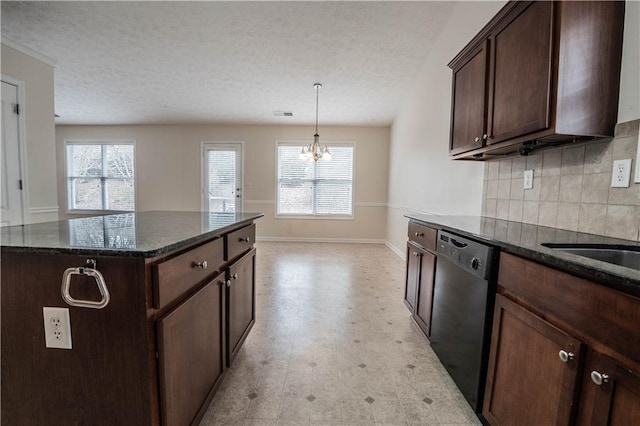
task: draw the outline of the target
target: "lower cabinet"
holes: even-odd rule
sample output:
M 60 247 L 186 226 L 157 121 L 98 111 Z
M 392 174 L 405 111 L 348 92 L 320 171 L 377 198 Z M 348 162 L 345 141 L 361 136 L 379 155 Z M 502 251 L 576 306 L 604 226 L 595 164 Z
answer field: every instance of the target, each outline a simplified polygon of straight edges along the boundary
M 223 326 L 224 314 L 224 275 L 219 274 L 198 291 L 157 321 L 159 369 L 161 403 L 161 417 L 163 425 L 190 425 L 199 413 L 202 403 L 217 386 L 224 370 L 224 330 Z
M 254 248 L 228 267 L 227 272 L 226 313 L 227 337 L 228 335 L 227 348 L 227 364 L 229 367 L 236 356 L 241 346 L 255 322 L 255 262 L 256 250 Z
M 632 425 L 640 423 L 640 374 L 626 368 L 607 356 L 594 351 L 589 351 L 586 358 L 582 381 L 582 388 L 578 419 L 578 424 L 604 425 Z
M 570 423 L 572 412 L 572 403 L 578 380 L 578 365 L 582 344 L 576 339 L 502 296 L 497 294 L 496 299 L 489 366 L 485 395 L 483 414 L 492 425 L 565 425 Z
M 407 261 L 405 295 L 404 302 L 412 313 L 413 317 L 426 336 L 430 337 L 430 331 L 432 304 L 435 273 L 436 256 L 430 252 L 422 248 L 411 242 L 407 242 Z
M 490 425 L 640 425 L 640 315 L 640 298 L 630 295 L 528 260 L 503 252 L 501 256 L 488 371 L 482 414 Z

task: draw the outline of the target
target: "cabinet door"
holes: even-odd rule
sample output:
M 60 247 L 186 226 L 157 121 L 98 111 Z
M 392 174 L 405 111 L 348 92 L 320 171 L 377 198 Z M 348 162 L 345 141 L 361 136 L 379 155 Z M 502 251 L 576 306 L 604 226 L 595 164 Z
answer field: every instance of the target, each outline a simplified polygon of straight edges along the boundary
M 491 144 L 548 128 L 550 124 L 551 80 L 553 59 L 552 54 L 552 23 L 554 2 L 524 2 L 514 9 L 493 32 L 490 38 L 491 52 L 491 64 L 489 92 L 489 139 L 487 143 Z
M 417 288 L 417 305 L 415 311 L 415 320 L 427 337 L 430 337 L 430 328 L 435 274 L 436 256 L 426 251 L 421 250 L 421 254 L 418 258 L 420 262 L 420 277 Z
M 603 425 L 618 425 L 622 426 L 640 423 L 640 375 L 624 367 L 612 359 L 591 350 L 585 363 L 578 420 L 578 424 Z
M 237 261 L 228 268 L 227 309 L 227 360 L 229 367 L 232 362 L 249 332 L 255 322 L 255 258 L 256 250 L 253 249 Z
M 420 258 L 422 249 L 409 242 L 407 243 L 406 260 L 406 269 L 405 286 L 404 303 L 412 314 L 415 312 L 418 284 L 420 277 L 420 270 L 421 262 Z
M 224 285 L 223 276 L 219 275 L 181 304 L 157 321 L 159 366 L 162 424 L 167 425 L 187 425 L 193 421 L 207 397 L 222 376 L 224 370 L 223 347 L 223 299 Z
M 495 308 L 489 365 L 483 409 L 483 414 L 491 425 L 565 425 L 570 423 L 579 367 L 581 343 L 571 336 L 538 317 L 501 295 L 497 295 Z M 559 356 L 562 350 L 565 363 Z
M 453 66 L 453 85 L 450 147 L 449 151 L 451 155 L 462 153 L 474 149 L 482 147 L 485 141 L 486 127 L 486 106 L 487 102 L 486 91 L 488 56 L 488 46 L 486 40 L 469 53 L 461 63 Z

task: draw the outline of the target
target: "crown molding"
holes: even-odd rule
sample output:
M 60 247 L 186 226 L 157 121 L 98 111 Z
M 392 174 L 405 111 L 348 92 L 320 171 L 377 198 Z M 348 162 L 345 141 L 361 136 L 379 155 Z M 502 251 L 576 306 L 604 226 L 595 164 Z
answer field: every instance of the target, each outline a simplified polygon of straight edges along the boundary
M 28 47 L 25 46 L 3 35 L 1 39 L 1 44 L 5 45 L 24 54 L 55 68 L 57 61 Z

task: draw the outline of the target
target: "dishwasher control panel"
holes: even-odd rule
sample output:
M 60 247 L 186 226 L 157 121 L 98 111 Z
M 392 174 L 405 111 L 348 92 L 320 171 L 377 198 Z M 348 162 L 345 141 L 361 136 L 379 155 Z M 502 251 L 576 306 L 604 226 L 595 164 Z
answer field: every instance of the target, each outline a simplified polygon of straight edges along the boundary
M 481 278 L 485 278 L 489 277 L 494 257 L 494 248 L 470 239 L 445 231 L 440 230 L 438 234 L 436 251 L 439 255 L 447 258 L 461 268 Z

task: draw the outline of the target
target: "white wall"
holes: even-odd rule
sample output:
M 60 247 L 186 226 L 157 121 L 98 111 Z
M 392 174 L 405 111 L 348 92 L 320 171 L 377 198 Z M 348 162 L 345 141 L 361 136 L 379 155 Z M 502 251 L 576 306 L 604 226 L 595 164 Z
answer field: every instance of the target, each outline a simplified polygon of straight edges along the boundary
M 409 212 L 462 215 L 477 215 L 481 214 L 484 164 L 480 162 L 452 161 L 448 159 L 448 146 L 450 126 L 451 92 L 451 71 L 446 65 L 497 12 L 506 2 L 495 2 L 462 2 L 458 4 L 416 79 L 410 92 L 399 110 L 391 130 L 389 181 L 389 206 L 386 238 L 391 247 L 403 256 L 406 242 L 407 220 L 403 215 Z
M 138 126 L 56 126 L 60 218 L 66 218 L 66 191 L 63 148 L 65 140 L 100 139 L 132 139 L 136 141 L 136 202 L 138 211 L 159 210 L 178 210 L 195 211 L 201 209 L 201 141 L 244 141 L 244 155 L 245 211 L 263 212 L 266 216 L 258 221 L 257 233 L 260 238 L 309 239 L 326 239 L 336 241 L 384 241 L 386 230 L 386 214 L 388 171 L 389 127 L 320 127 L 321 141 L 330 145 L 332 141 L 356 141 L 355 197 L 355 220 L 287 219 L 274 219 L 276 166 L 275 146 L 276 140 L 295 140 L 312 141 L 313 128 L 309 126 L 236 126 L 202 125 L 162 126 L 142 125 Z
M 28 192 L 28 210 L 27 221 L 33 223 L 58 219 L 57 183 L 56 176 L 55 151 L 54 98 L 54 70 L 52 66 L 12 48 L 2 43 L 1 48 L 1 70 L 2 74 L 24 83 L 24 99 L 20 99 L 21 107 L 21 115 L 24 122 L 24 133 L 20 138 L 26 149 L 26 172 L 23 176 L 25 190 Z

